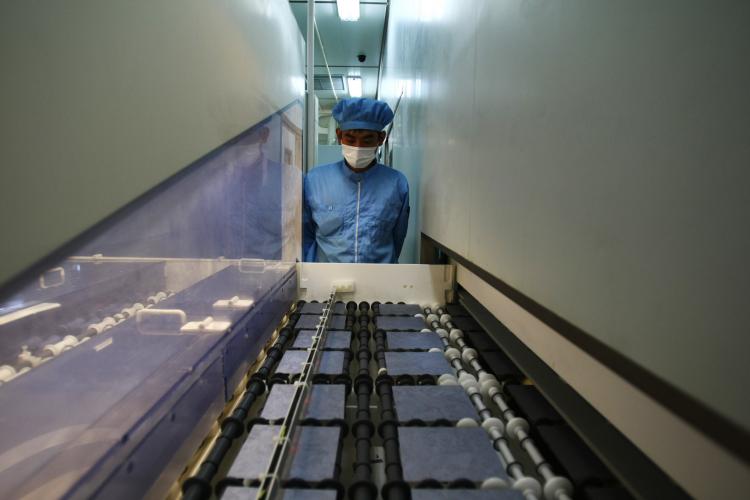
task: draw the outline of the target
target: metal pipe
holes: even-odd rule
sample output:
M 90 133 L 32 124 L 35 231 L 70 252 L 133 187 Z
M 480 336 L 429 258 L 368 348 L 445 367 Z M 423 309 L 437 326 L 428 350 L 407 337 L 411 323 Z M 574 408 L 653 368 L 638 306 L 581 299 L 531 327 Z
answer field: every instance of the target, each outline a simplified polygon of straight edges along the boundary
M 316 154 L 317 136 L 315 114 L 314 71 L 315 23 L 315 4 L 314 0 L 308 0 L 307 19 L 306 46 L 306 74 L 307 87 L 306 102 L 306 133 L 307 137 L 306 146 L 306 165 L 305 170 L 306 172 L 314 167 L 316 159 Z

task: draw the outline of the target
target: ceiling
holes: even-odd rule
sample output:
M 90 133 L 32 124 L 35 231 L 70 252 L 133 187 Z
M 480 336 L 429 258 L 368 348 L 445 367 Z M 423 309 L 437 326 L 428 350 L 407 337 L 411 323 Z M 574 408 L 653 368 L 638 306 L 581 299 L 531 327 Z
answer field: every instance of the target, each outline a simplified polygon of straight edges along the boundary
M 322 47 L 316 37 L 315 44 L 315 75 L 327 75 L 325 61 L 326 59 L 332 76 L 360 75 L 363 81 L 363 97 L 376 98 L 378 73 L 388 0 L 364 0 L 360 2 L 360 19 L 355 22 L 343 22 L 338 17 L 336 2 L 330 0 L 324 1 L 316 0 L 315 5 L 315 16 Z M 290 4 L 303 36 L 306 38 L 307 0 L 290 0 Z M 335 101 L 333 92 L 316 90 L 322 109 L 332 106 Z M 361 64 L 356 57 L 360 54 L 366 54 L 366 60 Z M 339 98 L 348 96 L 348 91 L 337 91 Z

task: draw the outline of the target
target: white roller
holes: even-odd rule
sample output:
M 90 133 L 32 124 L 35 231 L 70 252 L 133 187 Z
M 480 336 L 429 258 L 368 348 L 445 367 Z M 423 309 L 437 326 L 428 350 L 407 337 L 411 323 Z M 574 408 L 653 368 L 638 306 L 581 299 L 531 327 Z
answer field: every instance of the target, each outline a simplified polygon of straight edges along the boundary
M 495 380 L 490 380 L 479 386 L 482 391 L 484 396 L 489 399 L 493 399 L 496 395 L 500 393 L 500 384 Z
M 499 418 L 495 417 L 491 417 L 482 422 L 481 427 L 487 432 L 491 435 L 492 430 L 497 429 L 501 435 L 504 434 L 504 427 L 503 423 Z
M 468 386 L 478 386 L 477 380 L 471 373 L 463 372 L 458 378 L 459 383 L 465 388 Z M 476 388 L 479 389 L 479 387 Z
M 461 428 L 474 428 L 479 426 L 479 425 L 476 420 L 473 419 L 468 417 L 465 417 L 461 419 L 456 423 L 456 427 Z
M 463 387 L 468 396 L 471 397 L 475 395 L 479 395 L 481 398 L 481 394 L 480 392 L 477 384 L 476 383 L 472 384 L 470 383 L 466 383 L 468 384 L 463 385 Z
M 445 386 L 455 386 L 459 385 L 458 381 L 455 376 L 454 376 L 450 374 L 443 374 L 438 377 L 438 385 Z
M 450 332 L 450 337 L 451 341 L 456 342 L 458 338 L 463 338 L 464 336 L 463 332 L 459 329 L 452 329 Z
M 461 356 L 462 360 L 468 365 L 470 365 L 472 360 L 476 359 L 478 356 L 478 354 L 476 350 L 472 348 L 464 348 L 462 351 Z
M 91 336 L 100 334 L 107 329 L 111 328 L 117 322 L 112 318 L 107 318 L 112 320 L 111 323 L 105 320 L 100 321 L 102 322 L 91 324 L 86 328 L 86 335 Z
M 112 317 L 106 317 L 100 322 L 101 328 L 102 326 L 102 331 L 105 331 L 111 328 L 117 324 L 117 321 Z
M 52 357 L 57 356 L 63 352 L 70 349 L 78 344 L 78 340 L 75 336 L 69 335 L 64 337 L 61 341 L 53 344 L 48 344 L 43 347 L 43 351 L 49 352 Z
M 100 334 L 103 330 L 103 326 L 99 323 L 93 323 L 88 326 L 86 330 L 86 335 L 90 336 L 94 336 Z
M 444 355 L 446 359 L 450 362 L 451 362 L 455 359 L 460 359 L 461 355 L 459 351 L 457 349 L 453 348 L 449 348 L 445 351 Z
M 506 427 L 507 434 L 518 441 L 518 432 L 522 431 L 527 434 L 529 430 L 529 425 L 527 421 L 520 417 L 514 417 L 507 422 Z
M 15 377 L 17 373 L 14 367 L 9 365 L 2 365 L 0 368 L 0 383 L 5 383 L 9 381 Z
M 144 309 L 144 305 L 140 303 L 136 303 L 132 306 L 128 308 L 125 308 L 120 312 L 127 317 L 131 317 L 135 315 L 136 315 L 137 311 Z
M 483 481 L 480 488 L 486 490 L 491 489 L 505 489 L 509 487 L 508 483 L 505 480 L 498 477 L 491 477 Z
M 42 358 L 35 356 L 29 351 L 27 346 L 23 346 L 21 352 L 18 357 L 18 362 L 32 367 L 32 368 L 37 366 L 43 361 Z
M 554 476 L 545 481 L 544 488 L 544 498 L 547 500 L 557 500 L 562 492 L 570 498 L 572 498 L 573 488 L 571 481 L 564 477 L 558 476 Z
M 534 495 L 534 497 L 539 498 L 542 493 L 542 489 L 540 484 L 537 480 L 533 478 L 528 476 L 523 477 L 518 479 L 513 483 L 513 488 L 520 491 L 525 495 Z

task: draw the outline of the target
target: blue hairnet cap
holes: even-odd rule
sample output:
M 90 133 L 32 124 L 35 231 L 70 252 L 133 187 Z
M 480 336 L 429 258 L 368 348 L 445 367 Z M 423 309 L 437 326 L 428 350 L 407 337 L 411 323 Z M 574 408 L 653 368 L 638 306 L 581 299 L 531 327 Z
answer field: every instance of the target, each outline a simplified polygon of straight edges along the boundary
M 392 121 L 394 116 L 393 112 L 387 103 L 380 101 L 367 98 L 352 98 L 339 101 L 333 109 L 332 113 L 341 130 L 364 129 L 368 130 L 381 131 Z

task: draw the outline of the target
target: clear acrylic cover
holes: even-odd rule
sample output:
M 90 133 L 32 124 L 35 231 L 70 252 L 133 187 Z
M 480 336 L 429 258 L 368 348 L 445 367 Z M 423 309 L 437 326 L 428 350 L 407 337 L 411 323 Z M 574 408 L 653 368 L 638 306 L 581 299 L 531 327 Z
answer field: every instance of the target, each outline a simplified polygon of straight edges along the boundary
M 163 467 L 190 452 L 182 443 L 215 416 L 293 298 L 296 289 L 294 263 L 300 254 L 301 108 L 297 102 L 204 157 L 109 220 L 72 254 L 0 304 L 0 490 L 12 497 L 76 494 L 145 494 Z

